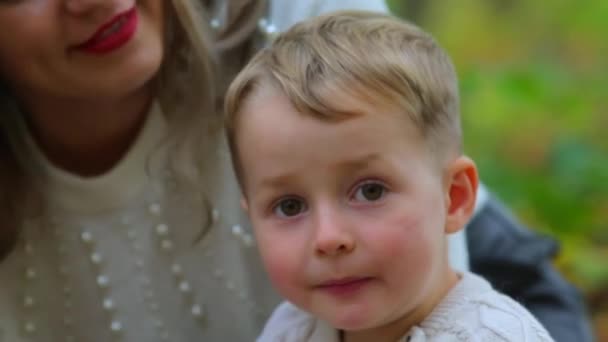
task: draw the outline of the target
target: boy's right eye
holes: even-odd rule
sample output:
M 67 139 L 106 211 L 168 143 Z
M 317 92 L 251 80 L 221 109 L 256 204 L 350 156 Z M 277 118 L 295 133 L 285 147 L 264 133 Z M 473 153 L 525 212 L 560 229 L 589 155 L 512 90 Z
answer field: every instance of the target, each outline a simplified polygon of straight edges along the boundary
M 291 217 L 296 216 L 305 211 L 306 207 L 305 203 L 301 200 L 296 198 L 287 198 L 279 201 L 275 206 L 272 211 L 277 215 L 281 217 Z

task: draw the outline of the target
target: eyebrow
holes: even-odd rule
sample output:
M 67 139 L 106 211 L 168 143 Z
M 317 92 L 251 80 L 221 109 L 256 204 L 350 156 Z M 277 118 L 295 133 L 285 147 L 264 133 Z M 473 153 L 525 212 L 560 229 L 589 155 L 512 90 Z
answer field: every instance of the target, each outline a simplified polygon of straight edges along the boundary
M 368 166 L 372 163 L 382 160 L 382 157 L 377 153 L 370 153 L 351 159 L 353 160 L 349 160 L 336 164 L 341 168 L 347 170 L 356 170 L 364 168 Z
M 352 171 L 363 169 L 367 167 L 372 163 L 377 162 L 384 159 L 377 153 L 369 153 L 351 159 L 334 164 L 339 169 L 343 170 L 347 172 Z M 270 187 L 275 188 L 284 186 L 290 183 L 290 180 L 294 179 L 296 172 L 285 172 L 287 173 L 282 173 L 275 176 L 264 178 L 261 183 L 262 187 Z
M 266 177 L 262 180 L 260 184 L 262 188 L 268 188 L 266 187 L 275 188 L 279 188 L 289 184 L 290 179 L 294 178 L 295 173 L 289 172 L 291 173 L 284 173 L 276 176 L 270 177 Z

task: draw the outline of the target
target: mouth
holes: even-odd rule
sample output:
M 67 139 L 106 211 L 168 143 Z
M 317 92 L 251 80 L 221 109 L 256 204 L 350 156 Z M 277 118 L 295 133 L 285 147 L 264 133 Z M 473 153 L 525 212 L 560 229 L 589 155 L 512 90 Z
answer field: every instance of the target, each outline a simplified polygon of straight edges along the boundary
M 134 36 L 138 22 L 138 16 L 137 9 L 134 5 L 132 8 L 115 16 L 99 28 L 93 35 L 93 36 L 83 43 L 77 46 L 76 49 L 95 54 L 107 53 L 116 50 L 128 42 Z
M 314 287 L 318 289 L 329 293 L 333 295 L 341 296 L 354 294 L 369 284 L 373 279 L 372 277 L 348 277 L 342 278 L 334 279 L 320 283 L 320 284 Z

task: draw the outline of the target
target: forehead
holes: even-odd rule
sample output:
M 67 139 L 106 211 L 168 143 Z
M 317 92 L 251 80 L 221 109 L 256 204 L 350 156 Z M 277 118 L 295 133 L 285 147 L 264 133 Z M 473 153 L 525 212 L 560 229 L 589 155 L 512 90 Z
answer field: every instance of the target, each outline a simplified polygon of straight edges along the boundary
M 329 120 L 307 113 L 299 113 L 282 92 L 265 89 L 254 94 L 242 105 L 236 129 L 236 140 L 241 161 L 245 168 L 255 168 L 261 164 L 260 159 L 270 162 L 283 162 L 288 161 L 292 164 L 301 163 L 304 168 L 312 163 L 322 164 L 342 160 L 355 160 L 371 155 L 397 155 L 417 157 L 426 152 L 421 134 L 405 114 L 391 108 L 371 104 L 345 94 L 336 94 L 333 98 L 337 110 L 348 113 L 335 120 Z
M 265 84 L 258 84 L 246 97 L 241 106 L 237 118 L 237 123 L 247 121 L 246 129 L 257 121 L 269 121 L 274 125 L 287 127 L 289 122 L 300 121 L 299 126 L 308 123 L 331 126 L 335 129 L 351 124 L 353 118 L 362 118 L 370 126 L 378 126 L 387 125 L 404 130 L 409 135 L 421 135 L 405 108 L 399 108 L 399 104 L 391 103 L 385 99 L 371 97 L 360 87 L 344 90 L 340 87 L 323 86 L 323 93 L 322 98 L 318 99 L 322 113 L 313 113 L 311 109 L 307 108 L 299 110 L 286 94 L 273 85 Z M 307 94 L 297 100 L 306 107 L 306 101 L 311 101 L 313 97 Z M 338 122 L 342 125 L 334 125 Z

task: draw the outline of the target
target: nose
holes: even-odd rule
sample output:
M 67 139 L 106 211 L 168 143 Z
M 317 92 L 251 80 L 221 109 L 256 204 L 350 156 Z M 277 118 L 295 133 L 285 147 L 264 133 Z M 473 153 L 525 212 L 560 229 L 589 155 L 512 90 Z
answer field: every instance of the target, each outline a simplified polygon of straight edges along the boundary
M 93 12 L 105 11 L 114 7 L 116 7 L 116 1 L 112 0 L 64 0 L 64 6 L 65 10 L 70 13 L 76 15 L 81 15 Z
M 314 244 L 315 254 L 321 257 L 334 257 L 351 253 L 356 248 L 356 240 L 353 232 L 346 218 L 341 215 L 338 210 L 332 209 L 325 209 L 317 215 Z

